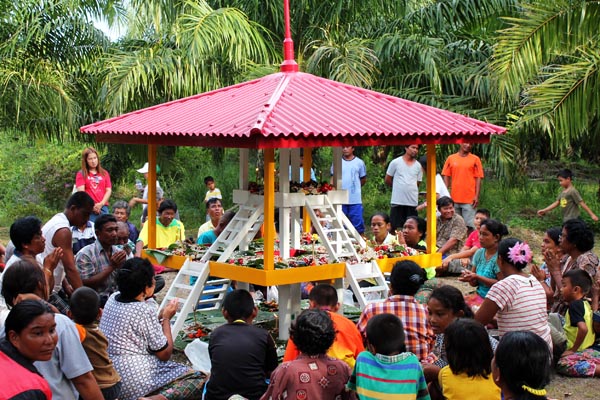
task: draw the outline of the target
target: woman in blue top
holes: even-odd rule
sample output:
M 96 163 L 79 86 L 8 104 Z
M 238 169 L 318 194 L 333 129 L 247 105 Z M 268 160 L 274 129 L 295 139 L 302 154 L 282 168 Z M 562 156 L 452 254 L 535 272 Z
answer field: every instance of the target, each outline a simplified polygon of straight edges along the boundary
M 501 279 L 500 270 L 497 264 L 497 257 L 498 245 L 504 235 L 508 235 L 508 228 L 497 220 L 489 219 L 482 221 L 479 236 L 481 247 L 473 256 L 472 265 L 471 269 L 464 270 L 459 280 L 467 282 L 472 286 L 478 287 L 476 292 L 465 297 L 467 304 L 472 307 L 480 307 L 491 286 Z

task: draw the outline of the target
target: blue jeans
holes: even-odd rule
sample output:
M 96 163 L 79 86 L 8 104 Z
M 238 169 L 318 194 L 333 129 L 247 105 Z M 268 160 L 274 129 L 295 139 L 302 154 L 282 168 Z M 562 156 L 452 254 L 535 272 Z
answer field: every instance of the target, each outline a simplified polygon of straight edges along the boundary
M 90 216 L 89 220 L 92 222 L 95 222 L 99 215 L 103 214 L 107 214 L 109 213 L 109 209 L 106 205 L 101 208 L 100 214 L 95 214 L 93 211 L 90 215 Z
M 344 213 L 352 223 L 356 230 L 362 235 L 365 231 L 365 227 L 363 217 L 363 204 L 351 204 L 349 205 L 342 205 L 342 210 Z

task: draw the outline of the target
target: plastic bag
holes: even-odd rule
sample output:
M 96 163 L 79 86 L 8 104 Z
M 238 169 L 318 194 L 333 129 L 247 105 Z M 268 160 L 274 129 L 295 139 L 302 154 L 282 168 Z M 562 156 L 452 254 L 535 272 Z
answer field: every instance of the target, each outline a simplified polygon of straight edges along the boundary
M 195 339 L 185 347 L 184 353 L 192 364 L 194 370 L 202 371 L 207 373 L 211 371 L 211 362 L 210 357 L 208 351 L 208 343 L 200 340 L 199 339 Z
M 276 286 L 269 286 L 267 290 L 267 301 L 274 301 L 278 303 L 278 290 Z

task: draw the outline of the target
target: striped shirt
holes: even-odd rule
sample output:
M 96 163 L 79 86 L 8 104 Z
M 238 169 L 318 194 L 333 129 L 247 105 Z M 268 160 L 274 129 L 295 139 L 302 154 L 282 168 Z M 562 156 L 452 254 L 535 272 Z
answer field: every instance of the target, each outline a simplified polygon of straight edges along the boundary
M 360 399 L 371 399 L 430 400 L 425 379 L 421 365 L 414 354 L 407 352 L 392 356 L 387 356 L 364 351 L 359 354 L 352 375 L 348 384 L 348 388 L 357 392 Z
M 549 344 L 552 349 L 552 344 L 546 309 L 546 295 L 542 286 L 534 277 L 530 276 L 526 277 L 521 275 L 513 274 L 499 281 L 491 287 L 486 298 L 494 302 L 499 308 L 497 315 L 499 334 L 501 336 L 508 332 L 521 330 L 530 331 L 537 334 Z
M 372 303 L 366 306 L 359 319 L 357 325 L 359 331 L 365 338 L 368 320 L 372 317 L 379 314 L 387 313 L 395 315 L 402 321 L 406 337 L 405 342 L 407 351 L 414 353 L 420 361 L 425 359 L 433 348 L 435 337 L 429 324 L 427 311 L 424 305 L 417 303 L 413 296 L 401 295 L 394 295 L 382 302 L 376 303 Z

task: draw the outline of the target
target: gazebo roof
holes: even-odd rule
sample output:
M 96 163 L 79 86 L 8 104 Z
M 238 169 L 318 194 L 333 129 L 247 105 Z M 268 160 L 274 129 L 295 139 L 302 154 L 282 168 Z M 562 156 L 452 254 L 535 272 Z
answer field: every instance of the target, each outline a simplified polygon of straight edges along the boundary
M 285 148 L 354 145 L 361 146 L 405 144 L 409 143 L 440 144 L 467 142 L 488 142 L 490 135 L 505 133 L 504 128 L 451 112 L 388 95 L 322 78 L 306 73 L 293 71 L 276 73 L 254 80 L 154 106 L 81 127 L 81 133 L 96 135 L 98 141 L 118 143 L 250 148 Z

